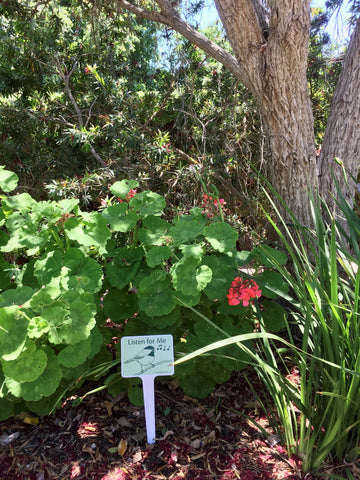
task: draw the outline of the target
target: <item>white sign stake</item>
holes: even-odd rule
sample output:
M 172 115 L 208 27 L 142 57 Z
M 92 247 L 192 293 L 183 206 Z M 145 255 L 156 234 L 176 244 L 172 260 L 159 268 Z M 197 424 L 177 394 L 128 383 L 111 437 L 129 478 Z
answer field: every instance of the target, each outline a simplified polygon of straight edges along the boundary
M 173 339 L 172 335 L 150 335 L 146 336 L 122 337 L 121 342 L 121 369 L 123 378 L 140 377 L 143 384 L 143 391 L 147 437 L 147 442 L 151 444 L 155 443 L 156 432 L 155 421 L 155 405 L 154 380 L 156 376 L 164 376 L 173 375 L 174 371 L 174 367 L 172 364 L 174 360 L 173 345 Z
M 155 375 L 142 376 L 145 415 L 146 426 L 147 436 L 147 443 L 151 444 L 155 443 L 156 432 L 155 411 L 155 402 L 154 383 Z

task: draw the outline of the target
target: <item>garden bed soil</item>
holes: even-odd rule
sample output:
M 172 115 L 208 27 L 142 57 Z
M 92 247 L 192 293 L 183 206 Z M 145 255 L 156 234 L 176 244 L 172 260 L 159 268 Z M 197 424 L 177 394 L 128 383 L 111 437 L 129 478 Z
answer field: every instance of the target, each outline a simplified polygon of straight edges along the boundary
M 0 480 L 9 480 L 206 480 L 277 480 L 284 479 L 293 480 L 303 478 L 310 480 L 332 478 L 332 474 L 341 477 L 342 465 L 326 465 L 319 476 L 301 475 L 301 459 L 294 457 L 288 459 L 283 445 L 278 441 L 243 374 L 238 371 L 226 384 L 219 386 L 207 399 L 199 400 L 187 397 L 174 381 L 164 383 L 156 379 L 156 403 L 157 439 L 155 444 L 147 445 L 143 407 L 134 406 L 128 401 L 125 393 L 114 398 L 103 392 L 86 397 L 78 406 L 74 406 L 74 398 L 70 398 L 52 415 L 40 418 L 28 412 L 0 423 Z M 352 469 L 353 478 L 359 478 L 355 464 Z M 263 431 L 252 423 L 249 418 L 253 419 L 262 427 Z M 271 436 L 266 438 L 264 430 Z

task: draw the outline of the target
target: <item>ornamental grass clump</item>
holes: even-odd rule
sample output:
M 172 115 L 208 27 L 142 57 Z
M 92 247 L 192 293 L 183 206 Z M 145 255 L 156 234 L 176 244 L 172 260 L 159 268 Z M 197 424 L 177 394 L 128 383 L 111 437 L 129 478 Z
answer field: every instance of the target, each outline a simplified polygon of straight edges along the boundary
M 335 216 L 329 211 L 326 204 L 317 193 L 310 193 L 313 216 L 314 230 L 304 230 L 290 211 L 294 227 L 290 228 L 278 213 L 281 223 L 281 229 L 270 219 L 291 260 L 291 270 L 279 264 L 270 255 L 269 260 L 290 286 L 292 294 L 286 297 L 290 307 L 293 320 L 292 329 L 288 328 L 292 344 L 298 348 L 293 348 L 293 361 L 299 370 L 300 382 L 300 399 L 298 421 L 298 453 L 303 457 L 303 468 L 305 472 L 318 469 L 322 463 L 331 456 L 341 460 L 354 460 L 359 454 L 360 428 L 360 341 L 359 337 L 360 327 L 359 293 L 360 275 L 358 267 L 359 263 L 360 218 L 344 197 L 338 187 L 337 207 L 339 214 Z M 301 345 L 292 338 L 292 331 L 296 331 Z
M 336 459 L 349 462 L 356 461 L 360 455 L 360 316 L 359 300 L 360 278 L 360 218 L 338 189 L 337 207 L 339 214 L 334 216 L 318 193 L 309 193 L 313 216 L 313 229 L 305 229 L 275 191 L 270 187 L 272 195 L 267 195 L 278 217 L 277 223 L 268 215 L 270 223 L 276 231 L 289 260 L 287 264 L 279 260 L 279 252 L 264 246 L 257 247 L 266 259 L 267 267 L 271 267 L 289 287 L 288 291 L 281 287 L 281 282 L 272 280 L 271 276 L 255 279 L 260 289 L 268 294 L 272 292 L 284 300 L 290 315 L 284 318 L 286 326 L 283 337 L 270 333 L 263 319 L 265 310 L 258 299 L 254 298 L 252 308 L 256 313 L 259 328 L 252 334 L 235 336 L 200 349 L 174 363 L 177 364 L 225 345 L 236 344 L 244 353 L 245 343 L 251 337 L 257 344 L 256 351 L 247 350 L 249 361 L 254 367 L 268 392 L 272 402 L 264 406 L 272 425 L 280 436 L 290 455 L 295 454 L 302 459 L 302 469 L 304 473 L 318 470 L 324 461 Z M 231 289 L 228 297 L 229 302 L 241 302 L 238 277 L 230 289 L 237 288 L 238 296 Z M 284 220 L 276 207 L 280 202 L 291 219 L 291 225 Z M 297 382 L 292 381 L 291 374 L 294 370 L 298 372 Z M 275 407 L 276 415 L 271 410 Z

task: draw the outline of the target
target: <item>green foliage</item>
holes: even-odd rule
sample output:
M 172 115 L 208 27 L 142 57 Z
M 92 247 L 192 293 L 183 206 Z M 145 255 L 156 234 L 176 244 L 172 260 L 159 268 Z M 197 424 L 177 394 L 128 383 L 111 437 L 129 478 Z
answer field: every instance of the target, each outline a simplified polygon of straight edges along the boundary
M 338 0 L 333 2 L 326 2 L 327 11 L 320 8 L 312 8 L 312 21 L 310 33 L 309 55 L 308 62 L 308 80 L 310 89 L 310 93 L 313 109 L 314 119 L 315 135 L 316 141 L 319 146 L 322 144 L 332 97 L 340 74 L 345 49 L 345 45 L 336 45 L 332 44 L 329 34 L 324 31 L 329 22 L 331 17 L 338 5 Z
M 0 181 L 2 186 L 2 190 L 5 192 L 10 192 L 15 189 L 18 181 L 18 176 L 14 173 L 7 170 L 6 171 L 4 166 L 0 166 Z
M 293 274 L 280 265 L 272 255 L 268 256 L 269 260 L 291 288 L 291 295 L 284 295 L 290 305 L 299 330 L 302 334 L 301 351 L 294 350 L 295 366 L 299 369 L 301 384 L 297 405 L 302 414 L 300 425 L 296 424 L 296 416 L 293 415 L 293 424 L 288 426 L 288 432 L 292 428 L 298 440 L 296 449 L 304 456 L 303 468 L 305 472 L 318 468 L 329 454 L 334 454 L 340 461 L 358 444 L 360 436 L 358 400 L 360 350 L 358 334 L 359 328 L 359 250 L 360 228 L 359 217 L 338 189 L 337 205 L 342 216 L 334 217 L 317 193 L 310 193 L 313 210 L 314 231 L 304 231 L 292 214 L 294 231 L 289 230 L 280 217 L 285 235 L 274 225 L 293 263 Z M 288 406 L 291 409 L 291 398 L 287 398 Z
M 293 452 L 302 459 L 302 469 L 305 474 L 318 469 L 331 455 L 342 461 L 358 458 L 360 434 L 359 390 L 360 382 L 359 302 L 360 280 L 359 258 L 360 222 L 356 209 L 352 208 L 338 188 L 337 206 L 342 214 L 334 218 L 318 194 L 310 192 L 314 229 L 304 229 L 289 209 L 288 213 L 292 220 L 291 227 L 278 213 L 279 225 L 269 218 L 283 245 L 284 253 L 260 244 L 251 254 L 266 257 L 266 265 L 273 268 L 264 272 L 261 278 L 255 277 L 268 299 L 281 295 L 290 313 L 287 319 L 281 306 L 273 301 L 264 299 L 260 305 L 256 304 L 259 332 L 242 335 L 227 334 L 228 338 L 199 348 L 174 363 L 180 366 L 188 360 L 199 362 L 220 348 L 236 345 L 242 353 L 246 351 L 261 380 L 268 391 L 271 402 L 264 401 L 262 405 L 272 425 L 281 436 L 290 456 Z M 245 342 L 251 338 L 257 342 L 257 348 L 254 352 L 246 348 Z M 271 333 L 283 328 L 285 323 L 287 340 Z M 209 325 L 213 322 L 210 316 L 206 317 L 197 312 Z M 278 194 L 271 190 L 278 203 L 282 201 Z M 285 262 L 285 251 L 291 260 L 288 266 Z M 184 370 L 190 372 L 191 365 Z M 240 358 L 236 351 L 235 357 Z
M 43 184 L 53 199 L 77 198 L 81 207 L 91 210 L 108 203 L 109 185 L 116 179 L 126 176 L 139 180 L 143 189 L 162 193 L 176 208 L 188 210 L 200 193 L 192 168 L 194 164 L 209 180 L 240 185 L 239 194 L 243 210 L 252 215 L 255 183 L 250 178 L 249 165 L 259 161 L 261 137 L 256 129 L 260 125 L 254 102 L 227 71 L 186 40 L 170 36 L 167 30 L 145 20 L 138 22 L 133 15 L 113 8 L 110 4 L 51 0 L 40 6 L 35 0 L 17 0 L 3 3 L 0 10 L 0 126 L 2 146 L 0 160 L 7 168 L 15 170 L 20 179 L 21 190 L 30 191 L 35 198 L 45 198 Z M 213 26 L 204 33 L 229 51 L 230 47 L 219 27 Z M 132 217 L 120 220 L 119 229 L 133 228 Z M 240 201 L 232 196 L 227 201 Z
M 143 121 L 149 108 L 153 89 L 157 90 L 153 64 L 155 59 L 156 27 L 148 22 L 139 23 L 126 13 L 112 15 L 107 7 L 96 9 L 85 3 L 49 1 L 42 9 L 34 0 L 19 0 L 2 4 L 0 11 L 1 24 L 0 39 L 0 127 L 2 135 L 1 163 L 15 168 L 25 186 L 38 187 L 46 180 L 50 183 L 49 190 L 59 197 L 64 193 L 64 189 L 77 188 L 81 204 L 91 205 L 96 195 L 103 192 L 106 186 L 101 174 L 92 176 L 86 170 L 103 165 L 105 174 L 109 175 L 105 164 L 118 156 L 119 145 L 133 143 L 138 135 L 133 118 Z M 147 102 L 138 114 L 136 110 L 144 101 L 144 91 Z
M 125 324 L 122 335 L 173 333 L 177 352 L 186 352 L 229 334 L 252 332 L 255 327 L 252 308 L 229 307 L 226 296 L 232 279 L 240 273 L 236 248 L 237 231 L 217 218 L 210 219 L 198 209 L 169 220 L 164 219 L 165 199 L 152 191 L 135 192 L 136 183 L 126 180 L 113 184 L 111 190 L 116 196 L 102 212 L 83 212 L 75 199 L 56 201 L 36 201 L 27 194 L 2 196 L 3 232 L 5 236 L 0 249 L 6 257 L 11 255 L 15 263 L 8 283 L 4 284 L 0 297 L 0 370 L 2 378 L 0 395 L 5 411 L 9 411 L 7 401 L 13 398 L 26 401 L 33 410 L 43 412 L 54 407 L 66 389 L 89 372 L 100 372 L 103 377 L 114 362 L 100 368 L 93 366 L 106 360 L 106 343 L 120 331 L 111 332 L 103 323 Z M 201 397 L 209 393 L 215 385 L 228 379 L 232 371 L 243 368 L 249 360 L 245 353 L 239 360 L 234 353 L 234 348 L 229 347 L 218 351 L 214 358 L 196 361 L 193 365 L 177 372 L 181 384 L 187 393 Z M 282 328 L 284 311 L 280 305 L 274 306 L 264 301 L 264 317 L 270 329 L 275 331 Z M 105 383 L 115 392 L 119 388 L 129 388 L 129 382 L 116 382 L 113 373 Z M 12 175 L 4 170 L 0 180 L 0 187 L 7 189 Z M 138 391 L 131 386 L 128 396 L 138 403 Z M 211 324 L 195 313 L 194 306 L 211 318 Z M 119 228 L 119 220 L 130 219 L 129 228 Z M 262 256 L 255 250 L 252 257 L 254 262 Z M 273 251 L 275 258 L 287 259 Z M 266 256 L 274 250 L 267 248 Z M 258 277 L 265 279 L 266 271 Z M 40 240 L 33 244 L 35 235 Z

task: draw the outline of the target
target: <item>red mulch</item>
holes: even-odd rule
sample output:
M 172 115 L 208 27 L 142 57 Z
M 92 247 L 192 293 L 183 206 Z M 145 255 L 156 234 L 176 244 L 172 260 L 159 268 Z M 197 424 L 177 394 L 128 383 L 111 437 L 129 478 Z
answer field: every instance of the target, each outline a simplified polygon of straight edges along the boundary
M 147 445 L 143 407 L 132 406 L 124 393 L 114 399 L 104 392 L 86 398 L 75 408 L 70 399 L 51 416 L 40 418 L 37 426 L 24 423 L 35 420 L 30 415 L 10 419 L 0 423 L 0 480 L 160 480 L 164 479 L 185 480 L 277 480 L 284 479 L 293 480 L 303 478 L 310 480 L 330 478 L 325 472 L 321 477 L 301 475 L 301 461 L 296 458 L 288 459 L 284 448 L 280 443 L 270 448 L 264 436 L 241 412 L 253 418 L 271 434 L 266 418 L 258 409 L 253 394 L 240 372 L 233 375 L 230 381 L 220 387 L 205 400 L 197 400 L 187 397 L 174 382 L 164 383 L 156 379 L 156 400 L 157 440 L 154 445 Z M 2 445 L 12 433 L 15 438 L 9 444 Z M 333 466 L 327 469 L 338 475 L 342 473 Z

